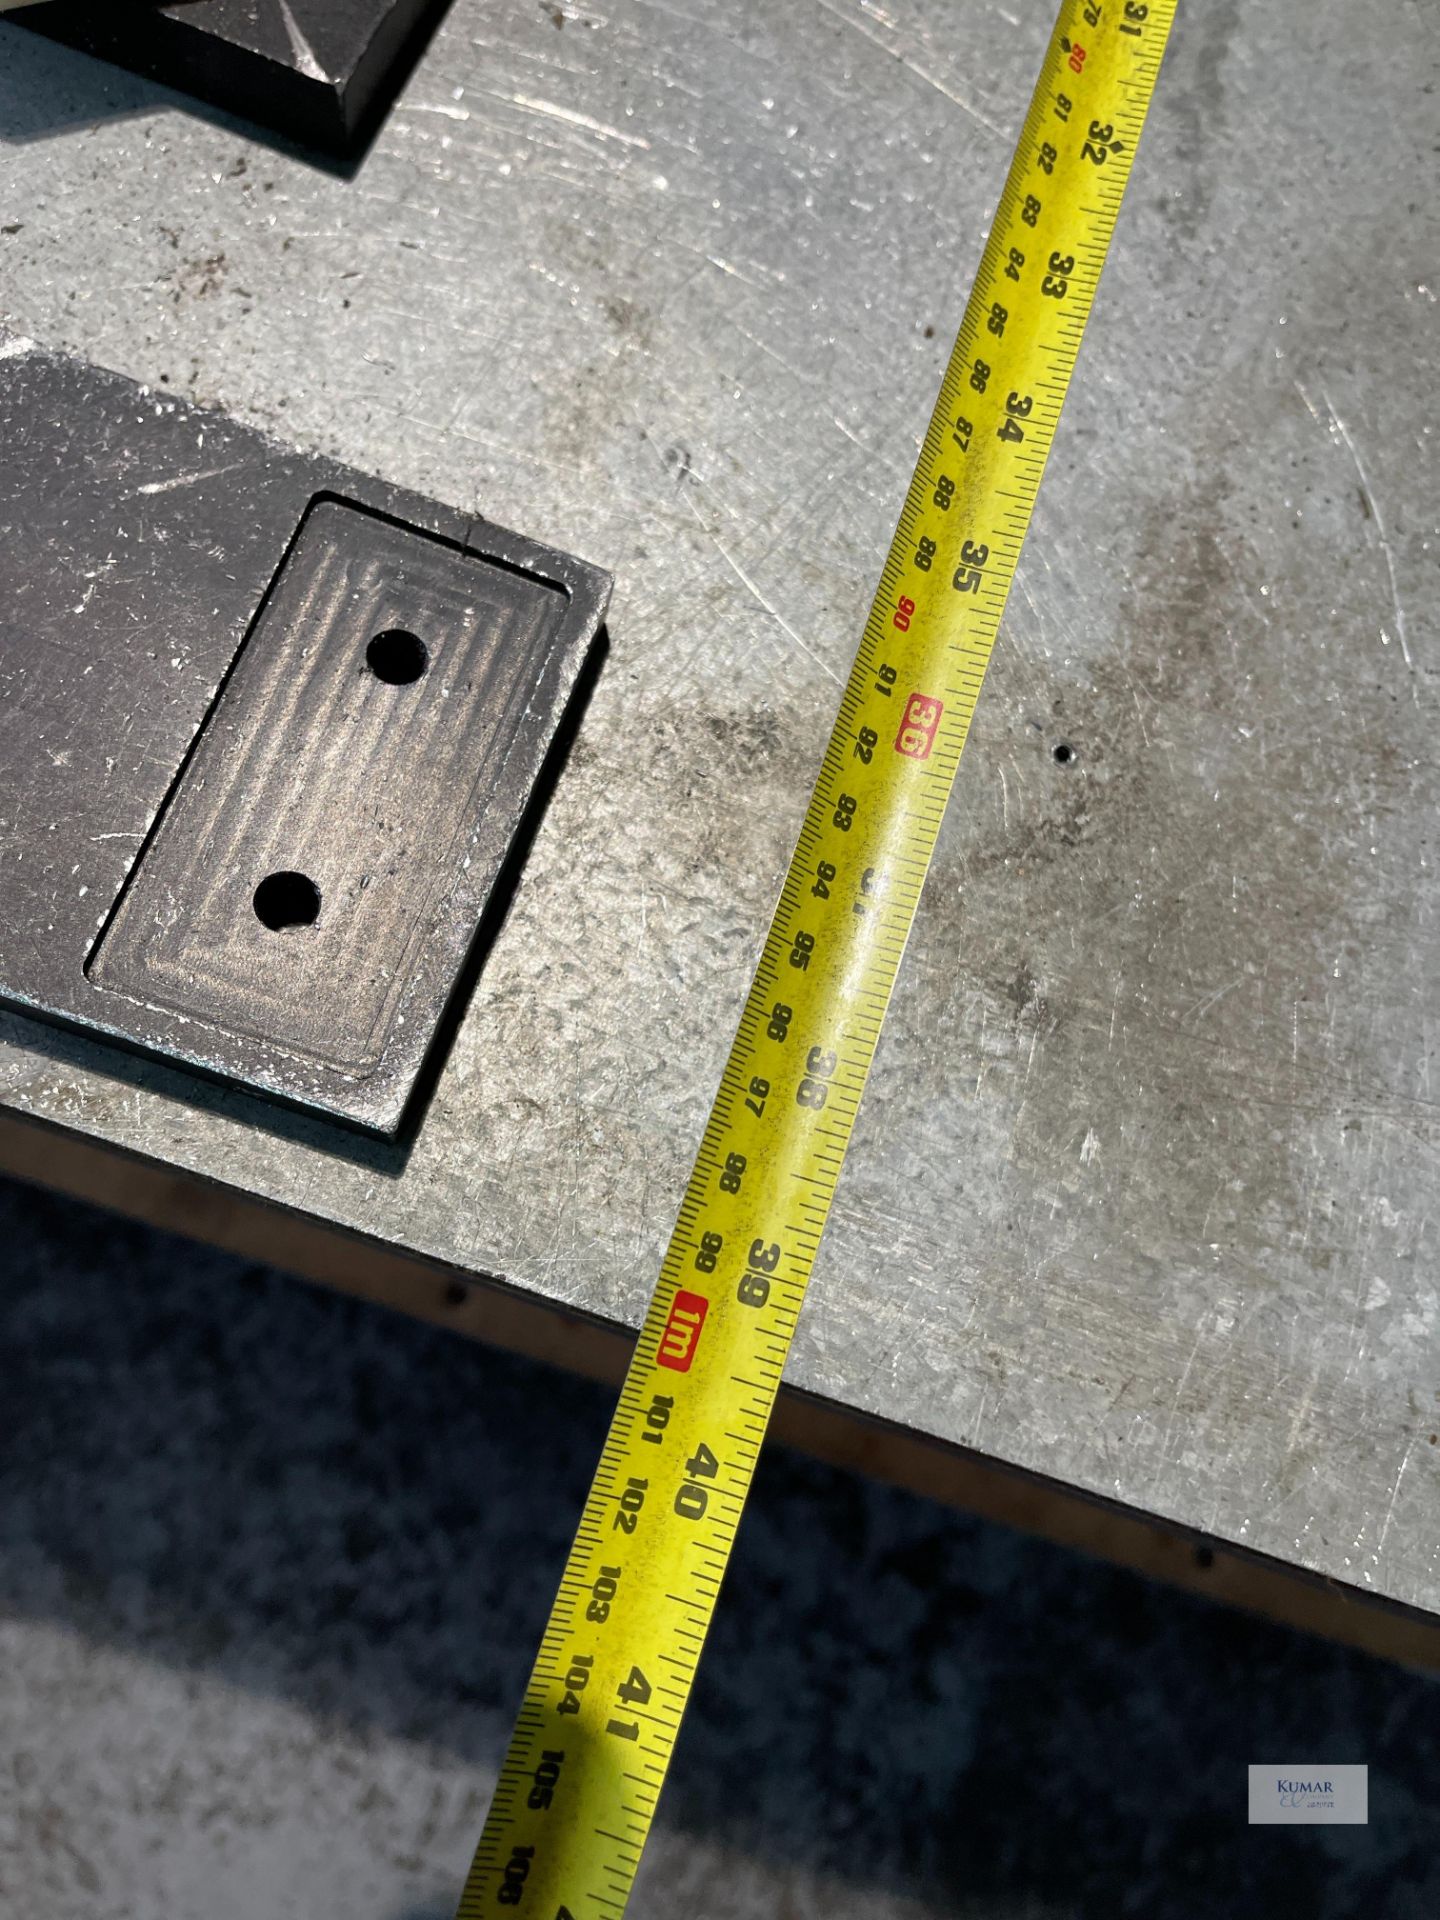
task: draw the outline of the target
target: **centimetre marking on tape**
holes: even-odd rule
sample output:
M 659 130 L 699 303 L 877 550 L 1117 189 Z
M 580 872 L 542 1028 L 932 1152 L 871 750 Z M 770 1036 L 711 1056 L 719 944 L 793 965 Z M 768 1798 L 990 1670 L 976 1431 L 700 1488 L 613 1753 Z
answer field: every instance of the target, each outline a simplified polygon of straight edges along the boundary
M 615 1920 L 624 1911 L 695 1673 L 873 1054 L 989 658 L 1173 20 L 1175 0 L 1064 0 L 661 1273 L 620 1398 L 493 1798 L 458 1919 Z

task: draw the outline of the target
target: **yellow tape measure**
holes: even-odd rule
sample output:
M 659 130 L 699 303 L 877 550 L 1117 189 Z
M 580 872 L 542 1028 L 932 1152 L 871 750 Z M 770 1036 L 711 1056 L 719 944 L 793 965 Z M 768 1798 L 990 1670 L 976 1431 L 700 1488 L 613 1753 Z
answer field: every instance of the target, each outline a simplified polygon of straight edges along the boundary
M 1064 0 L 812 799 L 495 1791 L 459 1920 L 519 1911 L 535 1920 L 613 1920 L 624 1911 L 699 1660 L 875 1048 L 989 658 L 1174 16 L 1175 0 Z

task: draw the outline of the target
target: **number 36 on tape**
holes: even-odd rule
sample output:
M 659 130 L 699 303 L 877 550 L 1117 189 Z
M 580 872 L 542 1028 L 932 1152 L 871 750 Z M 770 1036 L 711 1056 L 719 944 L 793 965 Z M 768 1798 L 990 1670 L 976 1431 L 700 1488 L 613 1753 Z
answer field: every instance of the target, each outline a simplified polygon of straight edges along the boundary
M 922 760 L 928 757 L 932 749 L 944 710 L 944 702 L 914 691 L 907 702 L 895 742 L 895 751 L 912 759 Z

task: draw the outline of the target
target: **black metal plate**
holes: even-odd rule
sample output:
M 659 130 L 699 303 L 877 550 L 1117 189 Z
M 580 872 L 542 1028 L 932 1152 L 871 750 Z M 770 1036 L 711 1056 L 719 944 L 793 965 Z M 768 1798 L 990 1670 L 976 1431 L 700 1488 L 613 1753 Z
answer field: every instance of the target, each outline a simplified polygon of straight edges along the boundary
M 248 429 L 0 334 L 0 855 L 0 1000 L 88 1028 L 377 1132 L 397 1132 L 604 611 L 609 577 L 566 555 L 271 443 Z M 302 905 L 256 893 L 277 873 L 299 874 L 319 896 L 308 922 Z
M 343 155 L 363 142 L 395 93 L 418 48 L 449 0 L 175 0 L 54 0 L 6 16 L 17 23 L 171 85 L 325 152 Z

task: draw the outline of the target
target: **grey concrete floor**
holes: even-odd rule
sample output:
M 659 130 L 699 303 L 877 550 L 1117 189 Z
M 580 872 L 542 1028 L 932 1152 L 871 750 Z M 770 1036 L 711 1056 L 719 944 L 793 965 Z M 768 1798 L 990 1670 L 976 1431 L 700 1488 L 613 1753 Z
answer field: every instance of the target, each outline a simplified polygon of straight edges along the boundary
M 0 1912 L 33 1920 L 448 1920 L 610 1408 L 607 1392 L 50 1196 L 0 1184 Z M 765 1458 L 633 1911 L 638 1920 L 928 1920 L 945 1914 L 1026 1920 L 1112 1915 L 1429 1920 L 1440 1910 L 1440 1686 L 775 1449 Z M 1369 1827 L 1290 1830 L 1245 1825 L 1247 1761 L 1367 1761 L 1372 1774 Z

